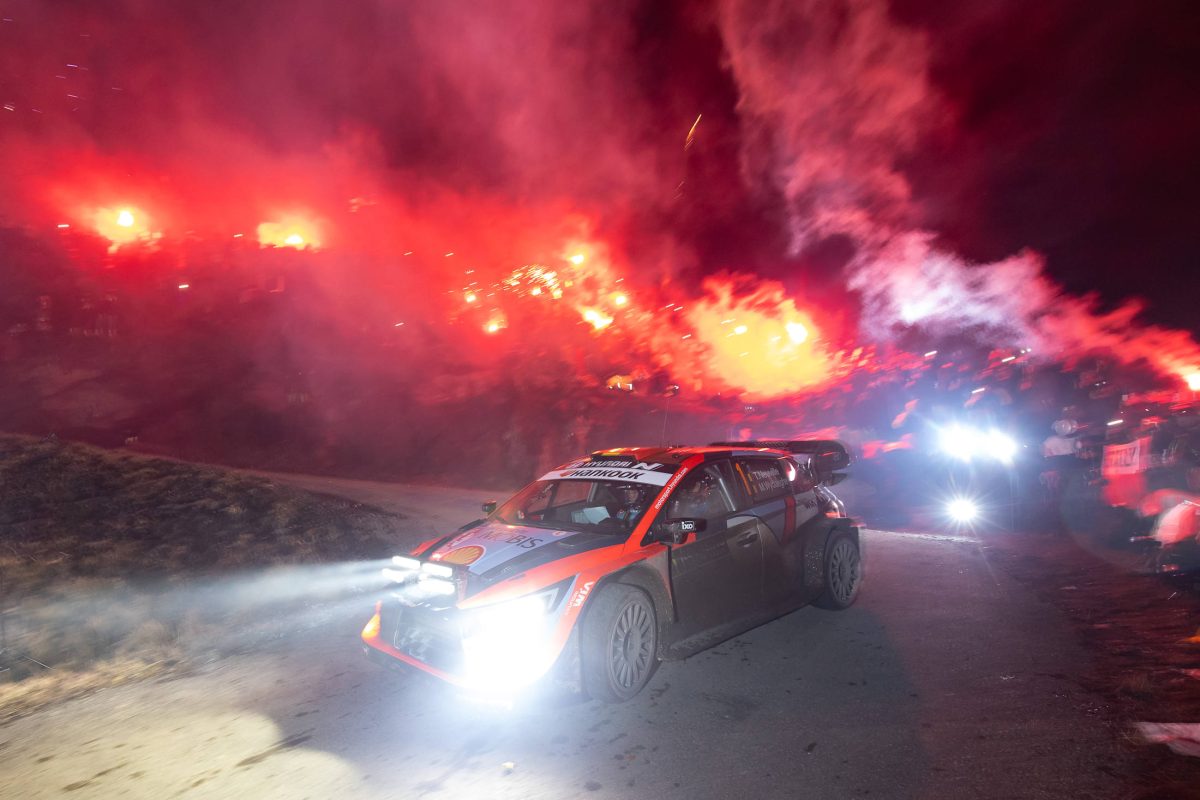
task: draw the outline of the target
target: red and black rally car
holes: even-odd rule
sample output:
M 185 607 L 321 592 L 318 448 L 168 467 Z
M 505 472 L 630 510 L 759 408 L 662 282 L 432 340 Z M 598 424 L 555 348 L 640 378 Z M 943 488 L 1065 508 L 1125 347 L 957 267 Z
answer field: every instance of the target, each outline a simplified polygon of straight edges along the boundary
M 386 663 L 401 662 L 468 689 L 505 692 L 538 681 L 557 664 L 597 700 L 620 701 L 633 697 L 646 684 L 661 659 L 680 659 L 811 602 L 838 610 L 854 603 L 862 576 L 858 532 L 830 488 L 850 459 L 839 442 L 815 441 L 723 443 L 705 447 L 628 448 L 600 451 L 547 473 L 503 504 L 485 503 L 486 516 L 448 536 L 424 543 L 383 571 L 393 587 L 361 633 L 368 654 Z

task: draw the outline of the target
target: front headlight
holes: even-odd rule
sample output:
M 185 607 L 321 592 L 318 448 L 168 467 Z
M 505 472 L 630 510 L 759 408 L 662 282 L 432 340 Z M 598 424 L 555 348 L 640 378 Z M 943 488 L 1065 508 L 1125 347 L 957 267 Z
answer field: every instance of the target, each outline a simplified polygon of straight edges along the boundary
M 1011 437 L 997 430 L 986 431 L 957 425 L 943 429 L 939 436 L 939 444 L 944 453 L 954 458 L 964 461 L 970 461 L 975 458 L 991 458 L 1006 464 L 1011 463 L 1016 455 L 1018 448 L 1017 444 Z
M 479 688 L 507 688 L 523 686 L 536 681 L 552 663 L 548 649 L 548 636 L 557 611 L 569 582 L 512 600 L 463 611 L 462 642 L 468 677 Z

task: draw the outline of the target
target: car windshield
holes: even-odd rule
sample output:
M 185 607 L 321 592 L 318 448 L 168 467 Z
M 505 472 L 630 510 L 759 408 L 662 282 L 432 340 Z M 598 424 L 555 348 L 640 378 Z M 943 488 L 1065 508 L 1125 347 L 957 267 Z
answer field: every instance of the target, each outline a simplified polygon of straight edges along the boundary
M 659 486 L 606 480 L 563 479 L 559 480 L 540 480 L 532 483 L 498 509 L 495 515 L 501 521 L 511 524 L 610 534 L 626 533 L 632 530 L 640 520 L 659 490 Z

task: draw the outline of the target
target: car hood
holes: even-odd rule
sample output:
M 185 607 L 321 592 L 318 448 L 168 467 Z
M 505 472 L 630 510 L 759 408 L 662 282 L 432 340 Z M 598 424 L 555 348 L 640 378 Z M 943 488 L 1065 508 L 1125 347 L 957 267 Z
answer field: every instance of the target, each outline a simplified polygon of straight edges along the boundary
M 495 521 L 488 521 L 457 535 L 433 551 L 428 557 L 430 561 L 465 566 L 471 574 L 482 575 L 517 557 L 541 550 L 555 544 L 577 543 L 580 539 L 604 541 L 611 544 L 609 537 L 570 531 L 514 525 Z M 565 555 L 576 548 L 562 548 L 560 555 Z M 560 549 L 551 546 L 551 551 Z

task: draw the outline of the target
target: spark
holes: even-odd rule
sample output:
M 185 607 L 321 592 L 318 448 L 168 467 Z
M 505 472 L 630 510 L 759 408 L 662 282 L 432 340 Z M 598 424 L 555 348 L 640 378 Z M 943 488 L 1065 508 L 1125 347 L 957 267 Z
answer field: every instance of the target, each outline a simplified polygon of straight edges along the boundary
M 181 290 L 186 290 L 190 288 L 190 284 L 188 283 L 182 283 L 178 284 L 178 289 Z
M 117 214 L 116 224 L 122 227 L 129 228 L 134 225 L 135 219 L 131 211 L 124 209 Z
M 542 292 L 541 287 L 534 286 L 530 291 L 530 294 L 534 296 L 540 296 Z
M 924 355 L 925 358 L 930 358 L 938 354 L 938 350 L 933 350 L 926 352 Z
M 1106 423 L 1108 427 L 1112 427 L 1122 425 L 1125 421 L 1122 419 L 1114 419 L 1116 420 L 1111 420 Z
M 1187 374 L 1183 377 L 1190 391 L 1200 391 L 1200 371 Z
M 971 393 L 973 395 L 981 393 L 985 391 L 986 391 L 986 387 L 978 387 L 980 388 L 973 389 Z
M 70 224 L 66 223 L 59 223 L 57 226 L 58 229 L 66 229 L 70 228 Z
M 453 251 L 445 253 L 445 257 L 451 257 L 455 255 L 456 254 Z
M 791 341 L 796 344 L 802 344 L 807 340 L 809 335 L 807 329 L 803 324 L 794 322 L 784 324 L 788 336 Z
M 686 152 L 688 150 L 694 145 L 695 135 L 698 125 L 702 118 L 702 114 L 697 116 L 695 121 L 689 130 L 685 140 L 685 144 L 684 148 Z
M 568 259 L 571 263 L 577 266 L 583 264 L 585 260 L 585 255 L 577 253 L 570 256 Z
M 478 298 L 475 292 L 468 292 L 464 298 L 467 303 L 473 303 L 477 302 Z
M 1007 363 L 1015 360 L 1017 356 L 1008 356 L 1008 357 L 1001 359 L 1001 363 Z
M 748 327 L 745 325 L 739 325 L 734 328 L 733 334 L 738 335 L 742 335 L 748 332 Z
M 613 297 L 613 301 L 615 305 L 620 306 L 625 306 L 628 302 L 628 298 L 626 295 L 618 293 Z

